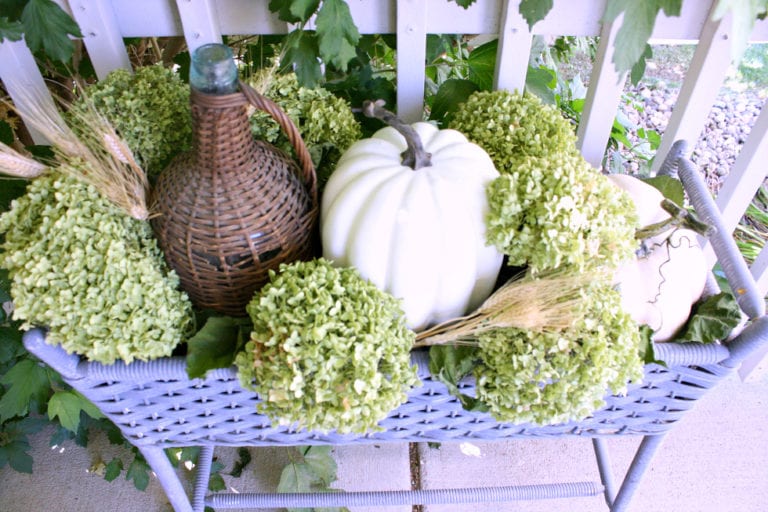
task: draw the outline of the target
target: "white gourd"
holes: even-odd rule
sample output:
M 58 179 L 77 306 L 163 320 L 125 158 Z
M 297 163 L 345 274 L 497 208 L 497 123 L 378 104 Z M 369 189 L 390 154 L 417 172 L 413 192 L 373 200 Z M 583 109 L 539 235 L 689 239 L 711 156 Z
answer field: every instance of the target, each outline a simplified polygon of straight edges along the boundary
M 440 130 L 432 124 L 418 122 L 410 126 L 418 137 L 431 165 L 415 169 L 402 161 L 410 146 L 400 128 L 384 127 L 371 137 L 354 143 L 340 159 L 323 192 L 320 220 L 323 255 L 340 266 L 353 266 L 366 278 L 382 289 L 401 299 L 408 327 L 416 330 L 465 314 L 475 308 L 492 292 L 502 263 L 502 255 L 493 247 L 485 244 L 485 217 L 487 209 L 486 186 L 499 175 L 487 153 L 455 130 Z
M 697 235 L 694 231 L 682 228 L 671 228 L 647 239 L 645 243 L 650 252 L 624 264 L 615 274 L 615 281 L 620 288 L 623 306 L 637 323 L 647 325 L 654 330 L 653 340 L 658 342 L 669 341 L 687 321 L 693 304 L 699 300 L 704 289 L 708 270 L 703 252 L 698 244 Z M 640 221 L 639 226 L 644 227 L 666 220 L 671 216 L 660 206 L 664 197 L 656 188 L 636 178 L 626 175 L 611 175 L 608 179 L 627 192 L 634 201 Z

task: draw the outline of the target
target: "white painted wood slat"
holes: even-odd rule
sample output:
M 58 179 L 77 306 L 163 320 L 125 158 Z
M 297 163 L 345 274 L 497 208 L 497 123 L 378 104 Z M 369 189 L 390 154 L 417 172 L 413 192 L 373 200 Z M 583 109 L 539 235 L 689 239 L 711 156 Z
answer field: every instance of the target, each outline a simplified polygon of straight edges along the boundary
M 518 0 L 507 0 L 502 9 L 499 32 L 499 42 L 494 81 L 494 88 L 523 92 L 524 90 L 532 41 L 532 35 L 524 18 L 518 12 Z
M 425 86 L 426 32 L 427 4 L 422 0 L 397 0 L 397 43 L 398 47 L 397 56 L 397 113 L 400 118 L 409 123 L 421 120 L 423 116 L 423 102 Z
M 84 42 L 98 78 L 103 79 L 110 72 L 118 68 L 131 69 L 131 65 L 113 8 L 112 2 L 108 0 L 70 0 L 70 6 L 73 17 L 80 27 Z
M 615 37 L 623 18 L 610 23 L 606 23 L 603 27 L 582 115 L 577 131 L 577 145 L 585 159 L 595 168 L 600 168 L 614 120 L 623 90 L 626 73 L 618 74 L 612 61 Z
M 677 140 L 687 140 L 689 148 L 693 148 L 701 133 L 712 106 L 721 88 L 731 62 L 731 47 L 730 36 L 731 24 L 730 15 L 719 21 L 713 21 L 708 17 L 703 29 L 700 39 L 682 85 L 677 101 L 656 154 L 665 155 Z M 652 173 L 657 172 L 663 160 L 656 158 L 652 166 Z
M 219 23 L 219 18 L 215 0 L 177 0 L 176 3 L 182 24 L 185 38 L 190 52 L 205 44 L 222 42 L 222 32 Z

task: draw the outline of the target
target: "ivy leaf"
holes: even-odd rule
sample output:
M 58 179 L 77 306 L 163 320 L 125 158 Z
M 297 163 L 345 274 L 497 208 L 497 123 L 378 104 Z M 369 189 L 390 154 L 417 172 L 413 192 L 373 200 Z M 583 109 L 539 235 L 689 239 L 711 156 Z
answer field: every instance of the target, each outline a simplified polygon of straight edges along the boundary
M 87 415 L 97 419 L 103 416 L 96 406 L 76 391 L 71 390 L 67 391 L 57 391 L 51 397 L 48 403 L 48 415 L 51 420 L 58 416 L 60 422 L 63 427 L 71 431 L 77 432 L 80 421 L 80 415 L 81 411 L 85 412 Z
M 459 104 L 463 103 L 473 93 L 480 89 L 475 83 L 469 80 L 459 79 L 449 79 L 442 83 L 435 96 L 430 113 L 430 120 L 435 120 L 444 124 L 448 122 L 452 113 L 455 111 Z
M 188 353 L 186 359 L 188 377 L 193 378 L 202 378 L 209 370 L 228 367 L 232 365 L 236 353 L 243 343 L 240 328 L 244 321 L 226 317 L 209 317 L 205 324 L 188 342 Z
M 356 47 L 360 39 L 360 35 L 349 10 L 347 3 L 343 0 L 324 0 L 322 6 L 317 14 L 316 27 L 320 54 L 324 61 L 332 64 L 344 72 L 350 60 L 356 57 Z
M 230 473 L 231 476 L 236 477 L 240 477 L 243 471 L 247 466 L 251 462 L 252 458 L 250 451 L 244 447 L 240 447 L 237 451 L 238 456 L 238 460 L 234 462 L 233 468 Z
M 711 343 L 726 338 L 729 334 L 740 322 L 742 318 L 741 311 L 735 298 L 731 293 L 723 292 L 712 296 L 695 305 L 693 312 L 681 335 L 676 337 L 676 341 L 692 341 L 704 343 Z
M 295 30 L 288 35 L 284 43 L 285 47 L 284 69 L 292 67 L 296 75 L 299 84 L 308 88 L 312 88 L 317 85 L 322 75 L 321 64 L 320 66 L 317 36 L 313 33 L 297 30 Z
M 226 489 L 226 484 L 220 472 L 224 467 L 222 463 L 218 461 L 213 461 L 211 467 L 208 488 L 209 491 L 216 492 L 221 491 Z
M 731 43 L 732 53 L 732 61 L 736 63 L 740 62 L 748 45 L 756 20 L 765 16 L 768 11 L 768 0 L 719 0 L 711 19 L 716 21 L 722 19 L 730 10 L 732 17 Z
M 23 25 L 18 21 L 11 21 L 6 17 L 0 17 L 0 42 L 6 39 L 10 41 L 20 41 L 23 35 Z
M 634 65 L 644 55 L 648 41 L 652 33 L 658 13 L 663 10 L 667 16 L 679 16 L 683 0 L 609 0 L 602 21 L 609 23 L 614 21 L 620 14 L 624 12 L 624 21 L 616 35 L 613 61 L 617 71 L 623 73 L 631 70 Z
M 459 387 L 459 382 L 473 371 L 477 363 L 477 348 L 469 346 L 463 346 L 437 345 L 430 348 L 430 361 L 429 365 L 430 373 L 446 386 L 450 394 L 456 397 L 461 403 L 464 409 L 470 411 L 488 411 L 487 406 L 480 400 L 462 393 Z
M 126 473 L 126 480 L 133 480 L 135 488 L 142 491 L 146 490 L 149 483 L 150 475 L 150 467 L 141 455 L 137 452 L 135 452 L 135 456 Z
M 29 412 L 31 403 L 41 404 L 45 402 L 50 391 L 50 384 L 48 371 L 31 359 L 23 359 L 16 364 L 0 379 L 0 383 L 8 387 L 0 400 L 0 423 L 16 416 L 26 416 Z
M 522 0 L 519 5 L 519 11 L 528 24 L 530 30 L 539 21 L 543 20 L 553 7 L 553 0 Z
M 68 36 L 83 38 L 78 26 L 72 18 L 55 3 L 51 0 L 29 0 L 22 13 L 21 18 L 24 28 L 26 41 L 30 49 L 34 52 L 42 49 L 52 59 L 62 62 L 69 62 L 75 47 Z
M 120 458 L 114 457 L 106 466 L 104 477 L 105 481 L 111 482 L 119 476 L 123 469 L 123 463 Z

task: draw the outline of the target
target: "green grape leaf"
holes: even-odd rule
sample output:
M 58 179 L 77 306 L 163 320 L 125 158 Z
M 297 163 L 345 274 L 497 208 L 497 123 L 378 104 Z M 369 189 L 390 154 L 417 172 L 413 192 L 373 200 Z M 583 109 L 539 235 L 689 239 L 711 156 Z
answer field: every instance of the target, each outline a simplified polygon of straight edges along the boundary
M 106 466 L 106 471 L 105 469 L 104 479 L 109 482 L 111 482 L 117 478 L 123 470 L 123 463 L 120 458 L 114 457 Z
M 466 9 L 470 7 L 471 5 L 475 3 L 476 0 L 448 0 L 454 2 L 461 7 Z
M 459 79 L 449 79 L 442 83 L 435 96 L 430 113 L 430 120 L 438 121 L 444 124 L 449 121 L 451 113 L 473 93 L 479 89 L 475 83 L 469 80 Z
M 305 23 L 315 12 L 319 6 L 320 0 L 271 0 L 269 4 L 269 8 L 271 12 L 278 14 L 278 18 L 282 21 L 290 23 Z
M 133 461 L 128 468 L 126 475 L 126 480 L 132 480 L 136 489 L 143 491 L 147 488 L 150 478 L 150 472 L 151 468 L 140 454 L 136 453 Z
M 11 21 L 6 17 L 0 17 L 0 42 L 5 40 L 14 41 L 20 41 L 23 35 L 23 25 L 18 21 Z
M 283 69 L 290 69 L 292 66 L 297 78 L 299 84 L 308 88 L 312 88 L 321 80 L 322 72 L 319 57 L 318 41 L 316 35 L 313 33 L 296 30 L 288 35 L 285 41 L 285 58 L 283 62 Z
M 30 448 L 29 444 L 26 440 L 16 439 L 0 446 L 0 470 L 7 464 L 17 472 L 30 474 L 32 473 L 33 459 L 27 452 Z
M 742 318 L 741 311 L 735 298 L 731 293 L 723 292 L 707 298 L 694 306 L 693 311 L 681 335 L 676 337 L 676 341 L 692 341 L 704 343 L 710 343 L 725 339 L 729 334 L 740 322 Z
M 317 15 L 316 26 L 320 54 L 324 61 L 332 64 L 344 72 L 347 68 L 348 62 L 356 56 L 356 47 L 360 36 L 347 4 L 344 0 L 324 0 L 322 5 Z
M 80 414 L 82 410 L 89 416 L 97 419 L 104 416 L 95 405 L 76 391 L 68 390 L 70 391 L 56 391 L 50 398 L 48 404 L 48 415 L 51 420 L 58 416 L 60 422 L 63 427 L 71 431 L 77 432 L 80 421 Z
M 643 77 L 645 72 L 647 59 L 648 60 L 652 59 L 653 55 L 652 47 L 648 44 L 646 44 L 645 49 L 642 55 L 635 63 L 632 67 L 630 73 L 630 80 L 633 85 L 638 85 L 640 81 Z
M 519 11 L 528 24 L 530 30 L 539 21 L 543 20 L 553 7 L 553 0 L 522 0 L 519 5 Z
M 0 383 L 8 387 L 0 400 L 0 423 L 16 416 L 26 416 L 30 410 L 30 402 L 41 404 L 45 402 L 50 391 L 50 383 L 48 371 L 31 359 L 23 359 L 16 364 L 4 375 L 0 379 Z
M 631 70 L 634 65 L 644 55 L 658 14 L 661 10 L 668 16 L 679 16 L 683 0 L 608 0 L 602 22 L 612 22 L 623 12 L 624 20 L 616 35 L 613 61 L 617 71 L 623 73 Z
M 243 321 L 228 317 L 209 317 L 201 330 L 188 340 L 188 350 L 186 358 L 188 377 L 193 378 L 203 378 L 209 369 L 226 368 L 232 365 L 236 353 L 242 346 L 244 342 L 241 332 Z
M 73 54 L 74 46 L 69 36 L 78 37 L 83 37 L 78 26 L 72 18 L 54 2 L 50 0 L 29 0 L 22 13 L 21 18 L 24 28 L 26 42 L 32 51 L 36 52 L 42 49 L 50 58 L 62 62 L 68 62 Z
M 721 19 L 730 11 L 732 18 L 732 29 L 730 32 L 731 37 L 732 59 L 734 63 L 740 62 L 747 47 L 756 21 L 759 18 L 764 17 L 768 9 L 768 0 L 719 0 L 711 19 L 716 21 Z

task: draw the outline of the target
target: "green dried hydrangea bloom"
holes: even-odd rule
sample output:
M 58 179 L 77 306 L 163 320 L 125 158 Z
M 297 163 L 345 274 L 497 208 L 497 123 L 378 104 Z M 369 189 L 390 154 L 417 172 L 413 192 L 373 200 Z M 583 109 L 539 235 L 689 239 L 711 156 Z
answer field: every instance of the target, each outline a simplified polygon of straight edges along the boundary
M 335 268 L 326 259 L 281 265 L 279 273 L 271 272 L 271 282 L 258 292 L 246 308 L 254 324 L 251 339 L 235 360 L 243 387 L 255 390 L 263 398 L 258 410 L 278 422 L 312 430 L 362 433 L 381 429 L 376 425 L 394 409 L 406 401 L 408 390 L 418 383 L 415 367 L 411 367 L 410 352 L 416 335 L 406 327 L 399 302 L 364 279 L 353 268 Z
M 174 272 L 169 272 L 148 223 L 131 218 L 98 193 L 93 187 L 54 171 L 31 182 L 25 195 L 14 201 L 10 210 L 0 217 L 0 232 L 6 235 L 0 254 L 0 265 L 9 271 L 14 308 L 14 317 L 24 321 L 24 328 L 43 326 L 48 328 L 47 341 L 52 344 L 59 344 L 68 352 L 82 355 L 93 361 L 110 364 L 116 361 L 148 360 L 170 355 L 175 346 L 186 339 L 192 326 L 192 310 L 190 300 L 178 288 L 178 279 Z
M 630 197 L 589 164 L 576 149 L 576 139 L 570 124 L 555 107 L 544 105 L 537 97 L 502 91 L 474 93 L 458 110 L 450 127 L 460 130 L 489 153 L 501 175 L 488 186 L 489 211 L 486 218 L 487 240 L 508 256 L 510 265 L 527 266 L 533 274 L 558 268 L 581 272 L 600 266 L 612 268 L 633 256 L 636 246 L 634 235 L 637 221 L 635 209 Z
M 621 307 L 619 293 L 608 284 L 596 284 L 583 292 L 586 314 L 573 328 L 561 333 L 537 333 L 513 328 L 491 331 L 479 337 L 479 355 L 482 362 L 475 370 L 478 398 L 488 405 L 491 413 L 499 421 L 517 423 L 529 422 L 542 425 L 581 420 L 604 406 L 606 393 L 624 394 L 629 381 L 640 382 L 643 376 L 643 361 L 640 356 L 642 338 L 636 325 Z
M 332 171 L 341 155 L 353 143 L 362 137 L 361 129 L 347 101 L 320 87 L 311 89 L 300 86 L 294 73 L 258 76 L 251 79 L 250 83 L 265 96 L 275 102 L 291 119 L 298 128 L 315 164 L 319 183 L 324 183 Z M 256 138 L 269 142 L 287 151 L 291 152 L 291 147 L 285 135 L 275 121 L 265 112 L 256 112 L 251 117 L 251 129 Z
M 529 157 L 547 158 L 551 155 L 570 153 L 576 150 L 576 139 L 572 124 L 553 106 L 543 104 L 539 98 L 533 95 L 516 93 L 501 90 L 497 91 L 479 91 L 472 94 L 467 101 L 460 105 L 451 120 L 449 127 L 464 133 L 470 141 L 475 142 L 486 150 L 494 162 L 498 171 L 503 174 L 512 168 L 520 158 Z
M 489 212 L 486 218 L 487 240 L 509 257 L 509 265 L 527 266 L 533 274 L 560 268 L 583 272 L 601 266 L 612 268 L 633 257 L 636 248 L 635 229 L 637 222 L 636 211 L 630 197 L 593 168 L 578 153 L 551 154 L 547 159 L 530 157 L 517 160 L 516 166 L 489 184 L 488 190 Z
M 137 161 L 149 176 L 157 176 L 176 154 L 191 148 L 192 140 L 192 123 L 189 99 L 189 86 L 180 79 L 179 75 L 159 64 L 137 68 L 134 73 L 124 69 L 113 70 L 106 78 L 88 87 L 86 92 L 96 108 L 109 121 L 132 150 Z M 73 110 L 84 108 L 83 101 L 78 99 L 73 106 Z M 76 130 L 76 116 L 70 115 Z

